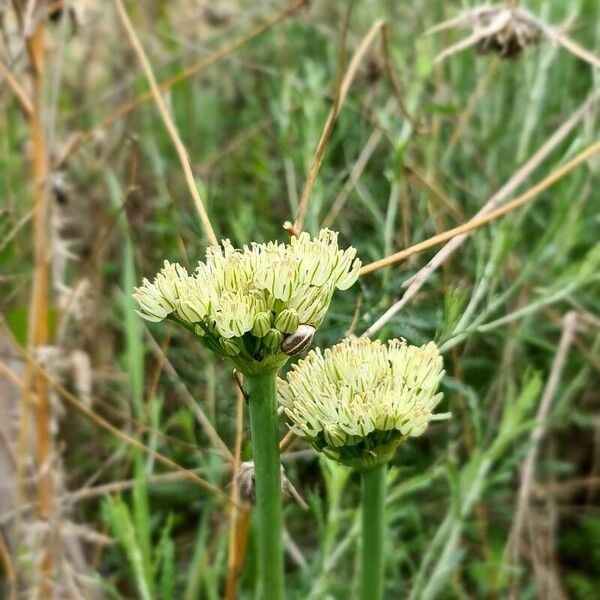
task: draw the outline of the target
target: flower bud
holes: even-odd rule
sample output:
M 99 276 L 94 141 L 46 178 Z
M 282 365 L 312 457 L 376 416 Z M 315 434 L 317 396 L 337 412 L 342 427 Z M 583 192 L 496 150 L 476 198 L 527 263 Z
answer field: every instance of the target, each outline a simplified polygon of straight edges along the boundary
M 277 352 L 279 351 L 284 338 L 283 334 L 279 330 L 275 329 L 270 329 L 262 339 L 262 343 L 265 348 L 270 352 Z
M 264 337 L 271 327 L 271 314 L 268 312 L 261 312 L 256 315 L 253 326 L 250 332 L 256 337 L 260 338 Z
M 298 312 L 293 309 L 285 309 L 276 317 L 275 322 L 275 327 L 283 333 L 292 333 L 298 328 L 299 322 Z
M 240 349 L 236 342 L 226 338 L 220 338 L 220 344 L 224 351 L 228 356 L 235 357 L 240 353 Z
M 207 308 L 197 297 L 187 294 L 185 294 L 180 300 L 176 312 L 183 320 L 193 324 L 194 323 L 198 323 L 203 320 L 207 312 Z

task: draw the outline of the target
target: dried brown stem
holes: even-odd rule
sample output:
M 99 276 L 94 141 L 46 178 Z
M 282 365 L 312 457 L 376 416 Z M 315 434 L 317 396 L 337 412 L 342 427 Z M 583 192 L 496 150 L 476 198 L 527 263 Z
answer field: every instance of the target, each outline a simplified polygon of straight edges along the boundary
M 534 468 L 540 443 L 545 431 L 547 418 L 559 383 L 570 347 L 576 332 L 577 315 L 574 311 L 565 316 L 560 340 L 538 408 L 535 421 L 535 425 L 531 432 L 528 446 L 530 448 L 521 471 L 521 477 L 516 507 L 509 539 L 508 547 L 514 559 L 519 555 L 519 545 L 527 511 L 532 488 L 534 481 Z
M 349 176 L 342 189 L 335 199 L 330 210 L 322 222 L 322 227 L 328 227 L 332 224 L 343 209 L 352 191 L 358 182 L 367 164 L 384 135 L 380 129 L 374 129 L 362 150 L 351 171 Z
M 600 98 L 600 91 L 593 91 L 579 108 L 575 110 L 515 174 L 486 203 L 478 212 L 476 216 L 484 215 L 502 204 L 548 157 L 556 148 L 594 107 Z M 372 324 L 364 335 L 371 335 L 378 331 L 418 293 L 428 279 L 440 266 L 446 262 L 469 236 L 465 234 L 453 238 L 423 267 L 408 281 L 402 286 L 407 288 L 403 296 Z
M 99 415 L 60 384 L 52 379 L 51 375 L 30 355 L 29 358 L 38 376 L 43 377 L 47 383 L 47 386 L 53 389 L 65 400 L 81 412 L 99 427 L 107 431 L 121 441 L 132 447 L 142 451 L 169 468 L 179 472 L 185 477 L 209 492 L 229 502 L 232 502 L 228 495 L 218 488 L 201 478 L 195 473 L 183 467 L 134 438 L 126 434 Z M 4 373 L 15 385 L 24 388 L 24 384 L 18 376 L 0 360 L 0 372 Z M 23 352 L 26 357 L 29 353 Z
M 421 173 L 420 170 L 411 164 L 405 163 L 404 167 L 409 174 L 413 177 L 420 186 L 432 194 L 436 199 L 440 203 L 449 210 L 457 221 L 464 220 L 464 215 L 457 204 L 457 203 L 445 195 L 434 182 L 428 180 L 425 174 Z
M 339 86 L 316 148 L 312 163 L 304 186 L 297 215 L 294 224 L 286 224 L 286 229 L 292 234 L 296 235 L 302 231 L 310 196 L 324 157 L 327 144 L 331 136 L 335 122 L 364 55 L 369 48 L 377 34 L 385 25 L 384 20 L 378 20 L 372 26 L 361 42 L 354 54 Z
M 483 76 L 479 81 L 475 90 L 470 96 L 468 101 L 464 109 L 459 116 L 457 123 L 448 143 L 447 151 L 450 152 L 456 145 L 462 136 L 466 125 L 473 113 L 477 104 L 492 81 L 501 63 L 500 56 L 495 56 L 489 63 Z
M 423 128 L 415 118 L 410 113 L 405 103 L 403 92 L 395 76 L 391 54 L 389 46 L 389 29 L 386 23 L 381 30 L 382 51 L 384 60 L 384 68 L 395 99 L 401 113 L 411 124 L 416 132 L 422 132 Z
M 233 462 L 234 457 L 200 406 L 182 381 L 173 365 L 166 356 L 159 345 L 146 328 L 147 338 L 149 342 L 151 351 L 163 361 L 163 367 L 166 374 L 174 379 L 176 383 L 176 388 L 186 405 L 194 415 L 211 442 L 221 453 L 224 458 L 229 462 Z
M 161 92 L 165 92 L 181 82 L 204 72 L 214 65 L 228 58 L 240 48 L 269 29 L 276 25 L 297 11 L 309 1 L 307 0 L 295 0 L 232 42 L 174 76 L 160 83 L 158 87 Z M 54 165 L 55 169 L 62 166 L 67 159 L 78 149 L 87 142 L 93 139 L 95 135 L 107 127 L 121 119 L 148 101 L 153 99 L 152 91 L 140 95 L 122 105 L 106 117 L 96 126 L 75 136 L 68 145 Z
M 10 590 L 10 596 L 11 600 L 16 599 L 16 590 L 15 586 L 16 578 L 16 569 L 2 531 L 0 531 L 0 562 L 3 566 L 4 576 L 6 580 L 7 586 Z
M 0 244 L 0 253 L 7 246 L 22 228 L 25 225 L 31 220 L 35 212 L 35 207 L 34 207 L 24 215 L 18 221 L 11 230 L 11 231 L 4 235 Z
M 37 347 L 47 345 L 49 341 L 49 273 L 48 206 L 46 190 L 47 170 L 47 155 L 42 112 L 45 68 L 45 28 L 42 20 L 25 40 L 31 76 L 32 92 L 31 110 L 29 118 L 32 154 L 33 214 L 33 240 L 34 268 L 28 326 L 28 345 L 30 353 Z M 19 450 L 23 452 L 27 443 L 27 422 L 30 410 L 34 411 L 37 442 L 37 508 L 39 519 L 47 522 L 51 516 L 54 492 L 51 466 L 52 448 L 50 429 L 50 414 L 48 382 L 34 368 L 31 360 L 27 360 L 23 390 L 19 439 Z M 41 597 L 50 597 L 52 592 L 53 553 L 48 538 L 44 543 L 40 567 L 39 593 Z M 17 488 L 22 487 L 22 455 L 17 470 Z
M 569 37 L 561 32 L 559 28 L 547 26 L 537 19 L 538 24 L 547 36 L 553 41 L 560 44 L 568 51 L 580 59 L 597 69 L 600 69 L 600 58 L 585 48 L 580 45 Z
M 149 61 L 136 33 L 122 1 L 123 0 L 114 0 L 117 11 L 130 42 L 141 64 L 151 89 L 152 95 L 169 135 L 178 155 L 189 191 L 192 197 L 201 222 L 209 241 L 212 245 L 217 246 L 218 242 L 196 184 L 187 151 L 181 139 L 176 126 L 162 97 L 161 92 Z
M 288 450 L 297 438 L 295 434 L 290 429 L 285 435 L 280 442 L 280 454 Z
M 136 479 L 129 479 L 88 487 L 84 487 L 57 497 L 57 501 L 71 504 L 93 498 L 105 496 L 108 494 L 118 493 L 133 489 L 136 483 Z M 157 483 L 179 481 L 183 479 L 187 479 L 188 475 L 184 472 L 178 470 L 170 472 L 148 475 L 147 480 L 148 484 Z M 202 472 L 201 468 L 186 470 L 196 474 Z
M 18 100 L 23 111 L 29 116 L 31 115 L 34 109 L 32 103 L 27 94 L 16 78 L 4 63 L 0 59 L 0 76 L 4 77 L 6 82 L 13 92 Z
M 470 232 L 516 209 L 539 196 L 544 191 L 552 186 L 560 179 L 594 155 L 600 152 L 600 142 L 596 142 L 588 147 L 574 158 L 520 196 L 501 207 L 482 216 L 476 217 L 465 223 L 387 257 L 369 264 L 361 268 L 360 275 L 365 275 L 379 269 L 404 260 L 409 257 L 453 238 Z

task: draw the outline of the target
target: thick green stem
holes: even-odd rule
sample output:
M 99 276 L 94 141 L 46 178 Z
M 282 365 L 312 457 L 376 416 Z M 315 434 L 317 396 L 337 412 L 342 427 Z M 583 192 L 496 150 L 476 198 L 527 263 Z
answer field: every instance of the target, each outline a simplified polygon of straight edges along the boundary
M 362 499 L 362 544 L 360 600 L 379 600 L 383 599 L 384 559 L 383 545 L 384 537 L 384 515 L 387 465 L 385 463 L 370 469 L 361 472 Z
M 262 590 L 258 597 L 271 600 L 284 600 L 283 569 L 282 514 L 280 483 L 280 468 L 278 422 L 276 398 L 276 373 L 262 375 L 246 376 L 245 380 L 249 397 L 249 404 L 255 473 L 256 503 L 255 509 L 259 551 L 259 564 Z

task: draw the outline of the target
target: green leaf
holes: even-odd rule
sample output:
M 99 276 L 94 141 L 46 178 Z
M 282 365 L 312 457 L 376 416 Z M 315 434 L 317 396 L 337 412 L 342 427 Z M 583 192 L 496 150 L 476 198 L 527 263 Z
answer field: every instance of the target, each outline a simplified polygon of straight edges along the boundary
M 170 536 L 173 524 L 173 515 L 169 514 L 166 522 L 161 531 L 160 539 L 156 549 L 153 570 L 154 576 L 160 572 L 160 578 L 161 600 L 174 600 L 176 576 L 175 565 L 175 555 L 174 544 Z
M 103 505 L 103 514 L 104 518 L 111 530 L 113 535 L 119 544 L 124 550 L 132 570 L 138 592 L 143 600 L 153 600 L 151 589 L 152 587 L 145 569 L 144 562 L 143 552 L 139 545 L 135 530 L 129 509 L 120 497 L 108 498 Z

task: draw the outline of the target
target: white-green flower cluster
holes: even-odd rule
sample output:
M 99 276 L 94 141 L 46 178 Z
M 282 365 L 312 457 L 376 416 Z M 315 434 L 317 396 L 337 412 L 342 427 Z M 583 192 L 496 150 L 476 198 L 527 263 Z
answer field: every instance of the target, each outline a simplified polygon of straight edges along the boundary
M 190 275 L 183 266 L 166 262 L 152 283 L 146 279 L 133 295 L 140 308 L 139 314 L 150 322 L 171 318 L 194 330 L 212 350 L 229 358 L 243 371 L 255 366 L 258 371 L 273 369 L 273 357 L 277 356 L 276 363 L 286 362 L 281 347 L 284 337 L 296 331 L 301 324 L 317 328 L 322 322 L 335 289 L 347 289 L 357 280 L 360 264 L 354 248 L 339 250 L 337 233 L 325 229 L 313 240 L 306 232 L 292 238 L 289 244 L 273 242 L 249 245 L 237 251 L 227 239 L 220 246 L 208 248 L 205 262 L 199 263 L 194 274 Z
M 443 396 L 437 389 L 444 373 L 442 359 L 435 344 L 431 342 L 421 347 L 407 345 L 405 341 L 389 340 L 387 344 L 365 338 L 351 337 L 322 352 L 317 348 L 292 367 L 285 380 L 280 380 L 278 388 L 280 401 L 292 423 L 293 431 L 335 460 L 361 468 L 387 461 L 399 443 L 408 437 L 421 435 L 431 420 L 444 418 L 448 415 L 434 415 L 433 410 Z

